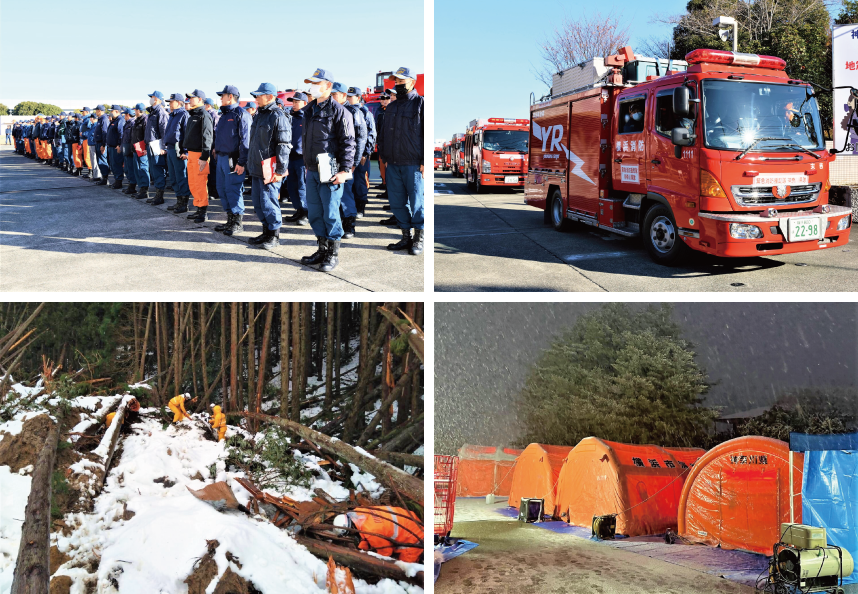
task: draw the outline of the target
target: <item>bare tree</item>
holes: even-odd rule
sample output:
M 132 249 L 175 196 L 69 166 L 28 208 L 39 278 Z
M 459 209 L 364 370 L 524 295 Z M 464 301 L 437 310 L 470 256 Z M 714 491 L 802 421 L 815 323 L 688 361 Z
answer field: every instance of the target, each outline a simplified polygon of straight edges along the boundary
M 553 74 L 599 56 L 607 56 L 616 53 L 617 49 L 628 44 L 630 26 L 612 13 L 604 15 L 597 11 L 588 14 L 577 15 L 573 18 L 567 16 L 554 30 L 550 37 L 540 44 L 541 56 L 544 62 L 543 67 L 533 74 L 547 86 L 551 88 Z
M 641 42 L 634 48 L 636 53 L 642 55 L 659 59 L 669 60 L 675 47 L 672 36 L 669 35 L 664 37 L 651 36 Z

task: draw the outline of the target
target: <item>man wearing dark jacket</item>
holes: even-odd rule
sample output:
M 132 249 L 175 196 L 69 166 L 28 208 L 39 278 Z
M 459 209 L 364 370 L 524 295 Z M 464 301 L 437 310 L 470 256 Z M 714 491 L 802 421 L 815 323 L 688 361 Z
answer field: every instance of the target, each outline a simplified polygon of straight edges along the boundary
M 411 255 L 422 254 L 424 237 L 423 158 L 424 99 L 414 90 L 415 80 L 408 68 L 402 67 L 389 77 L 395 84 L 397 100 L 390 105 L 385 114 L 381 131 L 380 158 L 386 165 L 387 184 L 391 208 L 402 232 L 402 239 L 398 242 L 387 246 L 389 250 L 408 249 Z M 410 235 L 414 228 L 414 238 Z
M 191 108 L 185 130 L 185 136 L 180 140 L 181 158 L 187 160 L 187 169 L 188 183 L 197 211 L 188 217 L 198 224 L 207 221 L 208 193 L 207 185 L 208 181 L 209 163 L 213 140 L 213 125 L 211 117 L 204 107 L 205 94 L 196 88 L 192 93 L 186 94 Z
M 258 245 L 269 250 L 279 246 L 279 229 L 283 223 L 279 203 L 279 192 L 282 181 L 288 174 L 288 161 L 291 148 L 291 116 L 279 108 L 275 101 L 277 90 L 272 83 L 262 83 L 257 90 L 251 93 L 255 98 L 259 108 L 251 127 L 249 143 L 248 170 L 252 180 L 251 195 L 255 211 L 263 226 L 263 234 L 249 240 L 250 245 Z M 269 183 L 265 183 L 266 171 L 263 170 L 263 162 L 272 158 L 275 160 L 272 172 L 268 171 L 270 176 Z
M 388 200 L 388 204 L 383 206 L 383 210 L 390 210 L 389 201 L 389 197 L 386 184 L 386 168 L 380 157 L 381 151 L 381 131 L 383 127 L 384 118 L 388 107 L 391 103 L 391 97 L 389 93 L 393 93 L 392 90 L 385 90 L 382 94 L 379 100 L 381 106 L 377 113 L 375 122 L 377 135 L 376 139 L 377 145 L 379 171 L 382 182 L 377 188 L 384 190 L 377 198 Z M 382 224 L 396 224 L 396 218 L 392 215 L 388 220 L 382 221 Z
M 164 204 L 163 194 L 166 187 L 166 146 L 165 139 L 168 116 L 163 104 L 163 93 L 156 91 L 149 95 L 151 111 L 147 119 L 145 139 L 147 146 L 148 161 L 151 180 L 156 190 L 155 196 L 151 201 L 152 205 Z
M 138 154 L 136 146 L 134 155 L 135 165 L 135 175 L 139 189 L 138 193 L 134 196 L 137 199 L 148 199 L 148 192 L 150 184 L 148 157 L 148 148 L 146 147 L 145 138 L 148 121 L 146 114 L 145 116 L 146 106 L 142 103 L 137 103 L 134 110 L 135 116 L 133 123 L 131 140 L 133 146 L 143 143 L 143 152 L 142 156 Z
M 172 186 L 177 198 L 176 204 L 167 208 L 178 214 L 188 211 L 187 204 L 191 194 L 188 183 L 188 174 L 185 160 L 179 148 L 180 143 L 185 133 L 186 124 L 188 119 L 188 113 L 184 108 L 184 95 L 180 93 L 174 93 L 169 98 L 170 113 L 165 131 L 166 154 Z
M 295 210 L 294 214 L 283 219 L 286 222 L 293 222 L 300 226 L 309 225 L 306 196 L 306 169 L 303 156 L 302 138 L 304 119 L 303 109 L 307 103 L 307 95 L 302 92 L 296 92 L 293 96 L 287 99 L 292 105 L 292 150 L 289 157 L 289 164 L 287 182 L 289 198 Z
M 114 189 L 121 189 L 124 176 L 124 159 L 121 146 L 122 142 L 122 136 L 125 122 L 124 117 L 120 115 L 123 108 L 121 105 L 112 105 L 111 110 L 111 117 L 106 136 L 106 142 L 108 159 L 108 163 L 114 175 L 114 183 L 111 187 Z
M 214 148 L 217 154 L 216 165 L 218 194 L 227 217 L 226 223 L 216 226 L 215 230 L 230 235 L 243 230 L 243 222 L 244 204 L 242 190 L 246 173 L 250 131 L 252 119 L 239 104 L 239 90 L 231 85 L 226 85 L 222 91 L 218 93 L 221 99 L 221 108 L 222 114 L 215 129 Z
M 359 163 L 360 157 L 364 152 L 367 140 L 367 127 L 363 114 L 358 107 L 347 102 L 347 94 L 348 88 L 340 83 L 335 83 L 332 89 L 332 98 L 345 107 L 352 119 L 352 123 L 355 133 L 356 146 L 351 178 L 344 183 L 342 201 L 342 215 L 343 239 L 352 239 L 355 235 L 355 222 L 358 212 L 353 189 L 355 180 L 356 168 Z
M 363 155 L 355 155 L 356 166 L 354 174 L 354 193 L 358 218 L 362 218 L 368 201 L 369 177 L 371 166 L 371 156 L 376 143 L 376 125 L 372 113 L 366 105 L 361 102 L 361 90 L 356 87 L 349 87 L 347 97 L 347 101 L 358 108 L 362 112 L 367 128 L 367 139 Z
M 97 117 L 94 136 L 94 140 L 96 151 L 97 167 L 99 171 L 99 180 L 95 185 L 107 185 L 110 169 L 107 160 L 107 154 L 106 137 L 109 124 L 109 119 L 105 112 L 106 110 L 104 105 L 98 105 L 95 109 L 95 113 Z
M 319 270 L 327 272 L 336 267 L 343 230 L 339 212 L 343 191 L 343 186 L 353 167 L 355 150 L 355 134 L 352 119 L 344 107 L 330 97 L 334 81 L 332 73 L 323 69 L 316 69 L 313 75 L 304 82 L 310 84 L 313 100 L 304 108 L 303 151 L 307 175 L 306 191 L 309 220 L 317 239 L 318 249 L 314 254 L 301 258 L 304 265 L 320 265 Z M 323 164 L 330 163 L 323 172 L 319 169 L 320 155 Z
M 123 126 L 121 142 L 121 157 L 123 161 L 125 175 L 128 181 L 128 187 L 121 192 L 127 195 L 136 194 L 136 179 L 134 157 L 133 159 L 134 151 L 131 140 L 133 128 L 133 111 L 129 108 L 124 108 L 120 116 L 123 120 Z

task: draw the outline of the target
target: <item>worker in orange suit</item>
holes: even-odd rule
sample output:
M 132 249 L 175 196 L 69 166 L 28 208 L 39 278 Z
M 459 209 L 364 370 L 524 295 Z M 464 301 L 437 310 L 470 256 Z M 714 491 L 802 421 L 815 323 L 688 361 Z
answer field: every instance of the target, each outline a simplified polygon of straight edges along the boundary
M 185 403 L 193 403 L 197 398 L 192 398 L 188 392 L 184 394 L 175 396 L 168 403 L 168 407 L 174 414 L 174 418 L 173 423 L 177 423 L 181 421 L 186 417 L 192 419 L 185 409 Z
M 213 415 L 210 421 L 210 423 L 214 429 L 218 431 L 218 441 L 223 441 L 226 430 L 226 416 L 221 412 L 222 410 L 219 405 L 213 405 Z
M 179 142 L 179 146 L 182 159 L 187 160 L 187 173 L 188 185 L 193 198 L 193 204 L 198 208 L 193 216 L 193 222 L 200 223 L 207 221 L 207 208 L 209 203 L 208 188 L 209 162 L 213 141 L 213 121 L 211 116 L 204 107 L 205 95 L 201 90 L 197 89 L 190 94 L 186 94 L 190 107 L 188 120 L 185 125 L 185 130 Z
M 423 525 L 415 513 L 400 507 L 378 506 L 376 507 L 360 507 L 334 518 L 334 524 L 343 533 L 353 533 L 356 529 L 360 534 L 359 549 L 374 552 L 385 557 L 396 557 L 403 562 L 417 563 L 423 553 Z

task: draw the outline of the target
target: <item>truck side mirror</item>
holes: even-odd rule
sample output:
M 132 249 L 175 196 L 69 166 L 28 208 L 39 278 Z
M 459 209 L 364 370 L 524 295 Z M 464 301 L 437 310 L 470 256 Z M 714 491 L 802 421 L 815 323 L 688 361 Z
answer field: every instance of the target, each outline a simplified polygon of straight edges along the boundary
M 682 147 L 691 146 L 694 142 L 695 135 L 691 134 L 685 127 L 674 127 L 671 132 L 671 138 L 674 145 L 676 158 L 681 158 L 682 151 Z
M 673 94 L 673 110 L 676 115 L 680 117 L 690 117 L 690 101 L 690 90 L 685 86 L 679 86 L 674 89 Z

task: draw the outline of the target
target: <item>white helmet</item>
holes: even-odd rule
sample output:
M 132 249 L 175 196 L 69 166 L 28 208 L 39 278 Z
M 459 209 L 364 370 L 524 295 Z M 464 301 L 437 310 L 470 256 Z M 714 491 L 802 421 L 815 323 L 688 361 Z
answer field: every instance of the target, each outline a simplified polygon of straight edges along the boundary
M 333 531 L 338 535 L 342 535 L 346 534 L 351 523 L 347 515 L 345 514 L 341 514 L 336 516 L 332 524 L 338 528 Z

